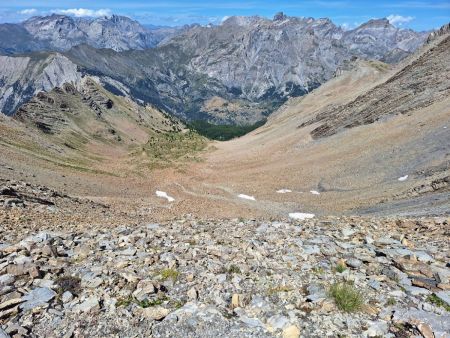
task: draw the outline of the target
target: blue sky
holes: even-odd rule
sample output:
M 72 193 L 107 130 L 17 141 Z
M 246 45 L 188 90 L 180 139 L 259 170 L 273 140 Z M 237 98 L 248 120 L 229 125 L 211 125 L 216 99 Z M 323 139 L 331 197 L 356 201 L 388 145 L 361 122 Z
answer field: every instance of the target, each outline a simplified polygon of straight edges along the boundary
M 450 21 L 450 0 L 395 1 L 385 0 L 358 1 L 344 0 L 279 0 L 223 1 L 182 0 L 166 1 L 156 0 L 152 1 L 136 0 L 123 1 L 117 0 L 49 0 L 45 1 L 25 0 L 0 0 L 0 22 L 18 22 L 35 15 L 45 15 L 56 12 L 77 16 L 100 16 L 114 13 L 129 16 L 145 24 L 164 25 L 174 26 L 192 23 L 204 24 L 211 23 L 219 24 L 226 16 L 239 15 L 256 15 L 271 17 L 277 12 L 282 11 L 291 16 L 322 17 L 331 18 L 335 23 L 351 28 L 372 18 L 388 17 L 392 23 L 398 26 L 420 30 L 426 30 L 437 28 Z

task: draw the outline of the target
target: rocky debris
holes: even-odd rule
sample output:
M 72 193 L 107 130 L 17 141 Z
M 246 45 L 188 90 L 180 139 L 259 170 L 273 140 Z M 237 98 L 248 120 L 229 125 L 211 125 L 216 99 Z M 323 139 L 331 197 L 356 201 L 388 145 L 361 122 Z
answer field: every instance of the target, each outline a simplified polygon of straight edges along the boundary
M 0 243 L 0 324 L 4 334 L 17 337 L 68 336 L 91 336 L 218 337 L 280 337 L 289 338 L 339 335 L 365 337 L 402 337 L 406 336 L 443 337 L 450 331 L 449 276 L 448 219 L 440 218 L 405 220 L 346 217 L 332 217 L 293 221 L 198 220 L 187 217 L 162 224 L 103 227 L 93 227 L 83 231 L 67 228 L 56 231 L 29 232 L 15 237 L 4 233 L 0 237 L 10 239 Z M 337 282 L 359 291 L 363 307 L 345 312 L 330 290 Z
M 39 205 L 51 207 L 55 205 L 55 201 L 59 198 L 71 199 L 69 196 L 43 186 L 32 186 L 31 184 L 20 181 L 13 181 L 2 179 L 0 177 L 0 205 L 11 208 L 15 207 L 24 208 L 28 206 Z M 76 198 L 71 200 L 76 202 Z

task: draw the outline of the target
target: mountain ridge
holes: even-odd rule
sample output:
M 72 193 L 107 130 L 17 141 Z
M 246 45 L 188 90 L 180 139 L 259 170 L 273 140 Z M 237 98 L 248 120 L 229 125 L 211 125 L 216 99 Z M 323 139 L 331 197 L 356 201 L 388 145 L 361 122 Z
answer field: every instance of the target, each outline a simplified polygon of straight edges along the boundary
M 394 63 L 408 56 L 426 40 L 428 34 L 399 29 L 391 25 L 386 19 L 372 20 L 352 30 L 345 31 L 328 19 L 300 18 L 287 16 L 279 12 L 272 20 L 260 17 L 230 17 L 219 26 L 206 26 L 194 25 L 178 30 L 176 34 L 162 39 L 156 47 L 148 49 L 115 51 L 96 47 L 84 42 L 63 53 L 77 68 L 82 74 L 93 75 L 103 79 L 114 92 L 131 97 L 139 102 L 150 103 L 185 121 L 202 120 L 219 124 L 252 124 L 265 118 L 289 98 L 304 95 L 333 77 L 340 65 L 354 57 L 379 60 Z M 36 32 L 45 31 L 45 19 L 37 18 L 29 23 L 37 23 Z M 18 105 L 0 104 L 0 110 L 11 115 Z M 68 26 L 77 20 L 55 15 L 51 21 L 62 20 Z M 26 92 L 18 104 L 30 98 L 30 92 Z M 101 18 L 84 22 L 88 24 L 106 20 Z M 121 16 L 109 21 L 122 21 Z M 211 105 L 212 100 L 220 105 Z M 37 87 L 33 93 L 42 89 Z
M 75 18 L 70 16 L 58 14 L 53 14 L 48 16 L 38 16 L 32 17 L 19 24 L 1 24 L 0 28 L 11 33 L 0 38 L 0 51 L 12 53 L 18 53 L 34 51 L 50 50 L 62 52 L 68 50 L 72 47 L 82 43 L 87 43 L 97 48 L 110 48 L 117 51 L 152 48 L 167 37 L 176 33 L 178 28 L 163 27 L 150 29 L 143 26 L 138 22 L 125 16 L 114 15 L 96 18 Z M 22 34 L 24 41 L 15 48 L 10 48 L 14 43 L 14 39 Z

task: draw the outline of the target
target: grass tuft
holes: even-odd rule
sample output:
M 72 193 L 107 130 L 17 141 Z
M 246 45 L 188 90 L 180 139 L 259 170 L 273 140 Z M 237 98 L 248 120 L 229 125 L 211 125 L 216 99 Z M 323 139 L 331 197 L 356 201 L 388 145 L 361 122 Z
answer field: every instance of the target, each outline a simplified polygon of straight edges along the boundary
M 341 263 L 338 263 L 335 268 L 335 271 L 339 273 L 341 273 L 345 271 L 347 269 L 345 265 Z
M 441 299 L 434 294 L 432 294 L 427 297 L 427 301 L 439 307 L 441 307 L 445 309 L 445 310 L 450 312 L 450 306 Z
M 329 297 L 333 298 L 338 308 L 343 311 L 348 312 L 355 312 L 361 309 L 364 303 L 362 294 L 352 285 L 348 283 L 344 283 L 336 283 L 331 286 L 329 290 Z
M 160 274 L 162 280 L 166 280 L 170 279 L 174 282 L 178 279 L 179 273 L 177 270 L 173 269 L 165 269 L 161 271 Z
M 240 268 L 237 266 L 233 264 L 229 266 L 228 273 L 231 274 L 240 274 L 241 272 Z

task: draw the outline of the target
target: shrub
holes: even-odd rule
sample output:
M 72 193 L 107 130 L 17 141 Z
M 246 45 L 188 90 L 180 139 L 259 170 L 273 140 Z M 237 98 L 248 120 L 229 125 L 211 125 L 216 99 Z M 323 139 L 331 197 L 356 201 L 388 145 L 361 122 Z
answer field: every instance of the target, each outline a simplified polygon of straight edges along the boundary
M 239 267 L 233 264 L 231 265 L 230 266 L 228 270 L 228 273 L 231 274 L 237 273 L 237 274 L 241 273 L 241 271 Z
M 179 273 L 177 270 L 173 269 L 165 269 L 160 272 L 161 279 L 164 280 L 172 279 L 172 281 L 176 281 L 179 275 Z
M 331 286 L 329 290 L 329 294 L 331 298 L 333 298 L 338 308 L 343 311 L 348 312 L 355 312 L 361 309 L 364 304 L 362 294 L 356 290 L 354 286 L 348 283 L 344 283 L 336 283 Z

